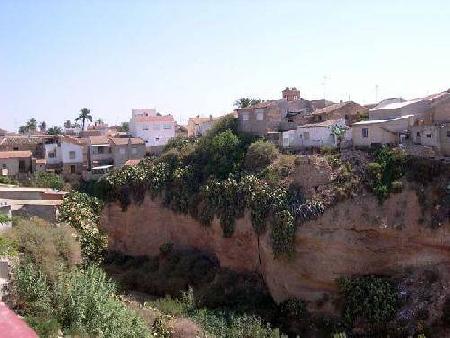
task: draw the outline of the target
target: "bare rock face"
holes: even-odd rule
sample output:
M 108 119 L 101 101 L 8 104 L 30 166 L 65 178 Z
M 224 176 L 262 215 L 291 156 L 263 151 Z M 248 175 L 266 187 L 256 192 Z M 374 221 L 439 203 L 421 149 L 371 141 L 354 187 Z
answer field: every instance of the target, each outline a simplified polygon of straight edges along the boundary
M 134 255 L 156 255 L 163 243 L 170 241 L 179 247 L 192 247 L 208 251 L 218 256 L 221 266 L 241 271 L 257 271 L 261 273 L 274 299 L 278 302 L 294 296 L 308 301 L 312 311 L 335 312 L 336 278 L 358 274 L 400 275 L 408 268 L 432 266 L 437 264 L 450 266 L 450 247 L 449 224 L 444 224 L 436 230 L 423 225 L 422 210 L 414 190 L 406 188 L 402 193 L 394 194 L 381 206 L 373 195 L 362 196 L 342 202 L 326 211 L 320 219 L 306 223 L 296 231 L 296 256 L 291 260 L 274 259 L 268 232 L 258 240 L 247 216 L 237 221 L 235 233 L 231 238 L 224 238 L 220 226 L 215 220 L 210 227 L 205 227 L 189 216 L 177 214 L 161 206 L 159 202 L 146 198 L 142 205 L 132 205 L 124 213 L 118 204 L 109 204 L 104 208 L 102 225 L 109 235 L 111 249 Z

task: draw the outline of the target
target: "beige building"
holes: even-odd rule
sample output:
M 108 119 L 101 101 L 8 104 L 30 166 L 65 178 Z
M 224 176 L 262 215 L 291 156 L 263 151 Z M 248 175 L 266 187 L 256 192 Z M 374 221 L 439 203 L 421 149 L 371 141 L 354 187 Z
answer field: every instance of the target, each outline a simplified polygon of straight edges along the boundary
M 197 115 L 197 116 L 193 118 L 189 118 L 187 126 L 187 136 L 190 137 L 198 137 L 204 135 L 214 124 L 217 120 L 218 119 L 214 119 L 211 114 L 210 117 L 201 117 Z
M 414 122 L 414 115 L 408 115 L 397 118 L 386 120 L 369 120 L 357 122 L 352 125 L 352 141 L 354 147 L 369 147 L 381 145 L 397 145 L 405 139 Z
M 18 179 L 24 178 L 33 172 L 33 160 L 31 151 L 27 150 L 28 151 L 0 151 L 0 173 L 2 176 L 6 176 Z
M 114 167 L 119 168 L 126 164 L 127 161 L 132 160 L 139 160 L 145 157 L 146 151 L 145 143 L 142 139 L 138 138 L 110 138 Z

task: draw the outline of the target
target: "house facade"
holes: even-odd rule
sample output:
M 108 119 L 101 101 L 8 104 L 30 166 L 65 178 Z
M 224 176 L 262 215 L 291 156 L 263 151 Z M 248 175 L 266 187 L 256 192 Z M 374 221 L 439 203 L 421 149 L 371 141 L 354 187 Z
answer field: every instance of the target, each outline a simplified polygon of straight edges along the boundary
M 350 141 L 352 135 L 350 129 L 346 125 L 344 119 L 339 119 L 337 120 L 329 120 L 322 122 L 298 126 L 296 130 L 290 130 L 282 133 L 282 146 L 285 148 L 290 148 L 294 149 L 299 148 L 306 148 L 333 147 L 331 148 L 337 147 L 340 141 L 346 141 Z M 333 133 L 333 128 L 336 126 L 346 129 L 341 140 Z
M 189 118 L 188 120 L 187 129 L 187 136 L 190 137 L 198 137 L 204 135 L 214 124 L 217 120 L 218 119 L 213 119 L 212 115 L 209 116 L 211 117 L 203 117 L 197 116 L 193 118 Z
M 368 111 L 368 108 L 362 106 L 352 101 L 342 102 L 333 104 L 317 110 L 313 111 L 310 116 L 306 116 L 310 123 L 315 123 L 324 121 L 329 120 L 333 120 L 344 119 L 346 124 L 349 125 L 360 120 L 362 116 L 366 115 Z
M 108 137 L 104 136 L 90 136 L 87 140 L 88 150 L 87 154 L 88 168 L 90 170 L 95 169 L 98 167 L 112 167 L 114 162 L 112 152 L 112 148 L 109 141 Z
M 164 147 L 170 139 L 175 137 L 176 123 L 172 115 L 162 115 L 157 113 L 155 109 L 132 109 L 132 117 L 129 124 L 131 136 L 143 139 L 146 147 Z
M 119 168 L 125 165 L 127 161 L 131 160 L 134 161 L 138 161 L 144 158 L 146 153 L 146 149 L 145 144 L 143 140 L 139 138 L 110 138 L 110 142 L 112 147 L 112 154 L 114 166 L 115 168 Z
M 25 177 L 32 173 L 33 173 L 33 161 L 32 152 L 28 150 L 24 151 L 0 151 L 0 165 L 1 175 L 11 177 L 16 179 L 20 179 Z
M 62 173 L 66 176 L 75 174 L 79 176 L 82 172 L 87 161 L 87 149 L 85 140 L 80 138 L 64 135 L 65 136 L 60 136 L 53 142 L 45 144 L 45 150 L 46 170 L 54 170 Z
M 408 115 L 413 115 L 417 117 L 417 118 L 421 118 L 425 116 L 425 113 L 431 109 L 431 104 L 429 100 L 420 98 L 412 100 L 405 100 L 401 98 L 394 98 L 388 99 L 382 101 L 373 108 L 369 110 L 369 120 L 384 120 L 396 118 Z
M 357 122 L 352 125 L 352 138 L 353 146 L 358 147 L 369 147 L 381 145 L 397 145 L 403 141 L 409 133 L 409 131 L 413 125 L 415 118 L 413 114 L 392 119 L 386 120 L 369 120 Z

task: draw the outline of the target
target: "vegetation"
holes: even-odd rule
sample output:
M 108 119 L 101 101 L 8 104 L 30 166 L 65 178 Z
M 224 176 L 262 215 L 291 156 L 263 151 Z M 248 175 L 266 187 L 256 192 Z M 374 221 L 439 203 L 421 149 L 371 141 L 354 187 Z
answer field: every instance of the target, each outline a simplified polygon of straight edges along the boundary
M 260 171 L 264 169 L 274 161 L 279 156 L 279 152 L 276 146 L 272 143 L 262 140 L 257 140 L 249 146 L 248 150 L 245 157 L 245 168 L 250 171 Z
M 34 118 L 32 118 L 28 120 L 25 125 L 19 127 L 19 133 L 23 134 L 30 133 L 35 133 L 37 129 L 37 120 Z
M 74 231 L 71 227 L 63 225 L 56 227 L 51 226 L 48 222 L 37 218 L 29 220 L 18 220 L 16 225 L 5 235 L 9 242 L 14 244 L 19 251 L 24 254 L 25 260 L 39 266 L 39 269 L 46 277 L 54 281 L 59 273 L 77 265 L 80 260 L 79 244 L 74 237 Z
M 0 184 L 17 185 L 18 183 L 17 181 L 12 178 L 11 178 L 7 176 L 1 176 L 0 174 Z
M 82 108 L 80 111 L 79 116 L 74 120 L 77 121 L 81 121 L 82 125 L 81 124 L 81 129 L 84 130 L 85 128 L 85 124 L 86 120 L 90 120 L 88 121 L 92 122 L 92 116 L 90 110 L 87 108 Z
M 48 188 L 59 190 L 63 190 L 62 189 L 64 185 L 64 182 L 61 176 L 58 175 L 53 173 L 43 172 L 37 172 L 33 177 L 30 182 L 26 184 L 33 187 Z
M 269 182 L 260 176 L 265 163 L 274 159 L 279 154 L 274 146 L 266 142 L 260 141 L 253 142 L 253 138 L 238 133 L 235 119 L 231 116 L 221 120 L 203 137 L 198 140 L 186 138 L 176 138 L 168 143 L 162 156 L 156 159 L 147 159 L 136 166 L 123 168 L 108 175 L 102 183 L 106 200 L 119 200 L 124 209 L 133 201 L 140 203 L 148 191 L 152 197 L 160 196 L 166 206 L 177 212 L 188 213 L 205 225 L 210 225 L 214 217 L 218 218 L 223 229 L 224 236 L 229 237 L 233 235 L 236 218 L 242 217 L 245 209 L 250 210 L 253 227 L 258 236 L 266 231 L 266 225 L 271 219 L 271 238 L 275 256 L 291 256 L 294 251 L 294 239 L 296 227 L 304 221 L 315 218 L 323 212 L 323 205 L 316 201 L 304 201 L 296 191 L 291 191 L 282 185 Z M 254 164 L 253 175 L 246 174 L 245 162 Z
M 102 262 L 104 252 L 107 246 L 107 237 L 98 227 L 100 220 L 100 215 L 102 208 L 102 204 L 100 200 L 83 193 L 73 191 L 65 195 L 63 202 L 59 209 L 59 221 L 67 223 L 77 230 L 77 236 L 80 240 L 82 257 L 85 264 L 90 263 Z
M 9 256 L 21 253 L 19 262 L 15 267 L 14 280 L 16 305 L 16 309 L 42 337 L 57 337 L 60 330 L 66 335 L 83 336 L 120 337 L 149 337 L 150 333 L 145 322 L 133 311 L 129 310 L 118 297 L 115 285 L 107 278 L 105 273 L 97 266 L 91 265 L 82 268 L 78 267 L 80 252 L 80 246 L 73 235 L 74 229 L 65 225 L 55 226 L 39 219 L 30 220 L 20 220 L 18 224 L 0 237 L 0 252 Z
M 396 312 L 399 306 L 398 292 L 392 282 L 385 278 L 373 276 L 360 276 L 362 277 L 344 278 L 338 280 L 338 285 L 343 298 L 342 317 L 350 327 L 354 327 L 357 321 L 361 321 L 370 327 L 385 326 L 389 321 L 393 319 Z
M 260 99 L 252 98 L 239 98 L 241 99 L 237 99 L 234 103 L 234 106 L 238 108 L 249 108 L 261 102 L 261 100 Z
M 119 131 L 122 132 L 129 132 L 129 122 L 123 122 L 120 124 Z
M 47 134 L 50 135 L 61 135 L 63 132 L 62 128 L 58 126 L 52 126 L 54 127 L 50 127 L 47 131 Z
M 206 308 L 200 308 L 195 305 L 193 290 L 191 288 L 180 300 L 167 297 L 145 304 L 148 306 L 157 308 L 165 313 L 178 316 L 182 315 L 190 318 L 202 327 L 209 334 L 216 337 L 233 338 L 237 337 L 250 338 L 282 337 L 278 329 L 272 329 L 268 324 L 264 324 L 262 320 L 256 316 L 236 313 L 231 311 L 219 310 L 210 310 Z
M 374 155 L 375 162 L 368 164 L 367 169 L 369 176 L 369 185 L 381 203 L 388 197 L 391 192 L 400 188 L 398 183 L 392 184 L 400 179 L 404 175 L 406 159 L 404 152 L 400 149 L 393 149 L 384 146 L 376 151 Z

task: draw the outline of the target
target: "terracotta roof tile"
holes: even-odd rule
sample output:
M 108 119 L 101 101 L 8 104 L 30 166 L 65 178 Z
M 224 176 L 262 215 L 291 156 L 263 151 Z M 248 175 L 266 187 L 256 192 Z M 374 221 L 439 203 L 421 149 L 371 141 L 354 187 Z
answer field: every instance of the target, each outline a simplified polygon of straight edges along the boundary
M 131 142 L 131 144 L 135 145 L 144 144 L 144 141 L 140 138 L 110 138 L 111 142 L 116 145 L 127 145 L 130 140 Z
M 24 158 L 31 157 L 32 155 L 31 151 L 1 151 L 0 154 L 0 159 L 17 158 Z

